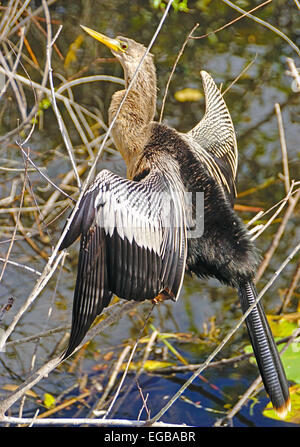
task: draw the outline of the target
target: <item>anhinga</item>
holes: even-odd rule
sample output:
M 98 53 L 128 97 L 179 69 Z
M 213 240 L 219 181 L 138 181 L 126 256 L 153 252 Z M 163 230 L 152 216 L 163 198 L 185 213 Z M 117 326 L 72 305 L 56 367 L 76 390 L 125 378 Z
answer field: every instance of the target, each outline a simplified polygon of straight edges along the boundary
M 200 277 L 215 277 L 223 283 L 237 288 L 243 313 L 256 301 L 257 295 L 253 280 L 258 262 L 257 253 L 242 222 L 233 210 L 237 164 L 237 143 L 231 118 L 221 93 L 208 73 L 201 71 L 206 103 L 204 118 L 191 130 L 185 134 L 153 121 L 156 107 L 156 73 L 152 55 L 148 53 L 145 58 L 116 119 L 112 132 L 113 139 L 127 166 L 127 180 L 106 170 L 100 172 L 85 193 L 68 231 L 61 245 L 61 249 L 68 247 L 80 236 L 80 246 L 70 339 L 64 358 L 68 357 L 82 340 L 96 317 L 109 304 L 113 293 L 123 299 L 141 301 L 147 299 L 177 299 L 179 294 L 186 269 Z M 259 301 L 245 321 L 265 388 L 277 413 L 283 417 L 290 408 L 289 390 L 284 370 L 262 306 Z M 146 50 L 144 46 L 123 36 L 112 39 L 83 26 L 86 32 L 110 48 L 123 67 L 127 88 Z M 202 236 L 189 238 L 188 231 L 195 221 L 185 199 L 185 191 L 204 192 L 204 230 Z M 127 90 L 114 92 L 109 110 L 109 122 L 113 119 Z

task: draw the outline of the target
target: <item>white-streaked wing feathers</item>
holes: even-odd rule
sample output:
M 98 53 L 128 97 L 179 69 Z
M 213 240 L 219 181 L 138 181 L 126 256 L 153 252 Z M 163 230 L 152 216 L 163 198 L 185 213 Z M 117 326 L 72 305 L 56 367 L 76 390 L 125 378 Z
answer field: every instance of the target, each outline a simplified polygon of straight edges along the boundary
M 95 201 L 95 208 L 98 210 L 96 214 L 97 225 L 101 226 L 104 230 L 106 235 L 111 236 L 116 228 L 119 237 L 123 240 L 126 237 L 129 243 L 136 242 L 138 246 L 147 249 L 152 250 L 157 254 L 163 257 L 165 244 L 170 235 L 174 244 L 178 242 L 175 236 L 173 238 L 173 228 L 182 227 L 183 223 L 182 207 L 179 202 L 179 196 L 170 189 L 162 175 L 157 173 L 150 175 L 146 182 L 136 182 L 122 178 L 108 171 L 104 170 L 97 176 L 93 185 L 87 192 L 87 195 L 97 188 L 98 192 Z M 176 221 L 170 222 L 170 214 L 174 206 L 174 216 L 171 216 Z M 175 245 L 172 249 L 176 250 Z M 109 189 L 106 187 L 109 183 Z
M 235 195 L 235 190 L 234 181 L 236 177 L 238 161 L 238 152 L 235 132 L 231 117 L 222 95 L 212 78 L 207 72 L 201 70 L 201 75 L 203 84 L 206 104 L 205 114 L 201 121 L 185 135 L 193 148 L 192 140 L 196 143 L 195 148 L 195 153 L 207 167 L 210 172 L 231 194 Z
M 122 298 L 140 301 L 155 298 L 160 292 L 165 291 L 176 300 L 180 291 L 185 270 L 186 256 L 186 228 L 182 194 L 171 185 L 166 175 L 158 172 L 152 172 L 140 182 L 124 179 L 104 169 L 98 175 L 83 197 L 61 247 L 66 248 L 79 236 L 81 236 L 77 278 L 74 296 L 72 325 L 69 346 L 65 355 L 70 355 L 83 338 L 95 318 L 109 302 L 113 293 Z

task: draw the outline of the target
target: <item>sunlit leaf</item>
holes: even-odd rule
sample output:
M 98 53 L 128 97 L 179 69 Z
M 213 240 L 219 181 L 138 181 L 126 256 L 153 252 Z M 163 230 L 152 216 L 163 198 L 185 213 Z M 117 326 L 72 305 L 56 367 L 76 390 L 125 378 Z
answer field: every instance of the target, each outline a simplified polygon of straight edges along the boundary
M 288 379 L 300 385 L 300 337 L 292 343 L 288 347 L 281 357 L 286 374 Z
M 175 99 L 180 102 L 195 101 L 199 101 L 203 96 L 202 92 L 200 90 L 191 88 L 185 88 L 185 89 L 177 91 L 174 95 Z
M 287 415 L 283 421 L 288 422 L 296 424 L 300 424 L 300 386 L 299 384 L 290 388 L 291 406 L 291 410 Z M 277 416 L 272 407 L 271 403 L 269 403 L 265 408 L 263 412 L 263 415 L 269 418 L 275 419 L 278 420 L 283 420 Z
M 274 337 L 286 337 L 292 335 L 292 333 L 298 326 L 296 319 L 293 319 L 291 315 L 287 314 L 287 315 L 278 316 L 274 315 L 268 315 L 267 317 Z M 300 318 L 298 314 L 297 319 Z
M 153 360 L 148 360 L 144 363 L 143 368 L 147 371 L 154 371 L 158 369 L 166 368 L 174 365 L 174 363 L 165 361 Z M 141 362 L 132 362 L 130 365 L 129 370 L 139 370 L 142 364 Z M 126 364 L 122 365 L 122 369 L 126 369 Z
M 288 380 L 290 380 L 300 385 L 300 338 L 296 338 L 287 348 L 283 353 L 281 357 L 286 374 Z M 268 316 L 268 320 L 270 323 L 272 331 L 274 336 L 280 338 L 290 336 L 294 330 L 298 326 L 294 322 L 293 315 L 288 315 L 279 317 L 277 316 Z M 245 348 L 245 353 L 252 353 L 253 351 L 251 346 L 247 345 Z M 250 361 L 252 363 L 256 363 L 255 358 L 251 356 Z M 279 346 L 279 350 L 281 349 Z
M 55 400 L 54 396 L 49 393 L 45 393 L 44 396 L 43 402 L 46 408 L 49 409 L 54 408 L 56 404 L 56 400 Z
M 173 365 L 172 362 L 163 361 L 153 360 L 147 360 L 144 364 L 144 369 L 148 371 L 154 371 L 158 369 L 165 368 L 169 367 Z

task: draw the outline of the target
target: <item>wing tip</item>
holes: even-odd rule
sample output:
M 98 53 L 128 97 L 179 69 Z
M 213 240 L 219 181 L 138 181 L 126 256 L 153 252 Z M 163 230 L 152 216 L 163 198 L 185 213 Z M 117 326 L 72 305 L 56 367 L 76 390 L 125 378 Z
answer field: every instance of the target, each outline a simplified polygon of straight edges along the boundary
M 277 416 L 281 419 L 285 419 L 287 415 L 291 410 L 291 403 L 290 396 L 288 396 L 284 402 L 284 403 L 278 406 L 277 407 L 274 403 L 273 406 L 274 410 Z
M 211 77 L 209 73 L 207 71 L 203 70 L 202 71 L 201 69 L 200 74 L 202 78 L 208 77 Z
M 74 350 L 70 351 L 69 348 L 68 348 L 64 351 L 63 352 L 61 356 L 60 362 L 62 362 L 68 358 L 68 357 L 72 355 L 73 351 Z
M 214 83 L 212 76 L 206 71 L 205 70 L 201 70 L 200 73 L 203 85 L 205 87 L 207 86 L 209 82 L 213 82 Z
M 67 347 L 66 348 L 63 352 L 61 357 L 61 361 L 62 361 L 71 356 L 74 352 L 78 346 L 79 346 L 85 335 L 85 333 L 82 335 L 81 333 L 80 335 L 76 334 L 72 334 L 72 330 L 71 332 Z

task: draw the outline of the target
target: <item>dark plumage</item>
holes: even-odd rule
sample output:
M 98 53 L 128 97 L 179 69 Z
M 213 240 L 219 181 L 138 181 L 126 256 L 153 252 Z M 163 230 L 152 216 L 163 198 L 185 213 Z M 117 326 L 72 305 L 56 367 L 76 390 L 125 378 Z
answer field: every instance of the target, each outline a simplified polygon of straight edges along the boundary
M 156 78 L 152 55 L 147 55 L 115 122 L 112 133 L 116 145 L 126 162 L 128 179 L 122 178 L 106 170 L 101 171 L 85 193 L 60 249 L 66 248 L 80 236 L 81 238 L 70 341 L 63 358 L 70 355 L 82 340 L 95 318 L 110 301 L 113 293 L 124 299 L 140 301 L 147 299 L 178 299 L 186 268 L 200 277 L 215 277 L 224 284 L 234 287 L 238 290 L 243 312 L 255 301 L 257 294 L 253 281 L 258 262 L 257 252 L 244 225 L 232 208 L 236 194 L 235 183 L 237 168 L 237 147 L 234 129 L 229 112 L 219 90 L 208 73 L 201 72 L 206 102 L 206 110 L 203 118 L 188 134 L 182 134 L 167 126 L 153 122 L 156 102 Z M 246 319 L 249 335 L 266 390 L 276 411 L 282 416 L 289 410 L 290 402 L 287 381 L 275 343 L 260 302 Z M 113 119 L 146 48 L 128 38 L 110 39 L 88 28 L 84 28 L 89 34 L 109 46 L 124 68 L 126 89 L 113 95 L 109 113 L 110 123 Z M 194 227 L 199 230 L 199 212 L 195 198 L 200 191 L 205 195 L 203 209 L 204 225 L 200 234 L 193 232 Z M 187 201 L 187 192 L 192 195 L 192 202 Z

